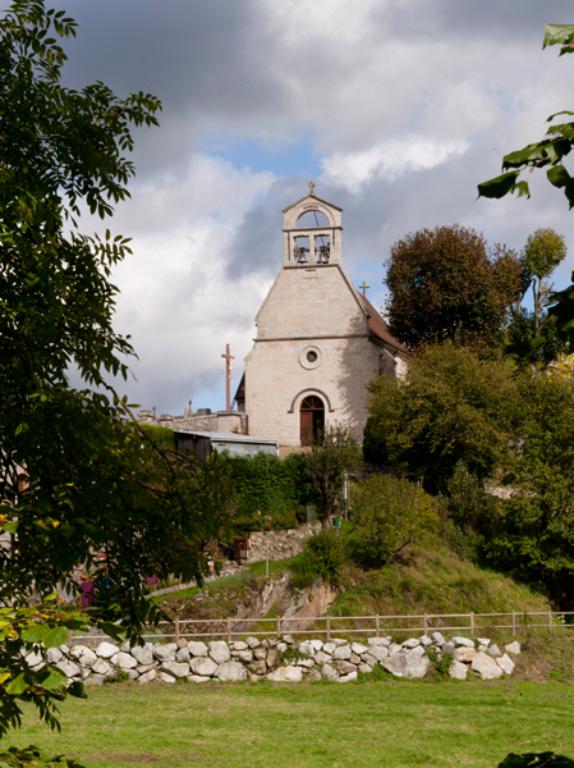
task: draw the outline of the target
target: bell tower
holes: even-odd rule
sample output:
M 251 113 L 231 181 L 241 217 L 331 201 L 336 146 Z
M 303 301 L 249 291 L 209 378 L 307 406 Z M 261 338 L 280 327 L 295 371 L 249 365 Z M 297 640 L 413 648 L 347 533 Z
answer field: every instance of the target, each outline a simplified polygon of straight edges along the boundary
M 309 193 L 283 210 L 284 258 L 284 267 L 301 268 L 313 268 L 336 264 L 341 265 L 342 209 L 322 199 L 315 194 L 315 183 L 309 182 Z

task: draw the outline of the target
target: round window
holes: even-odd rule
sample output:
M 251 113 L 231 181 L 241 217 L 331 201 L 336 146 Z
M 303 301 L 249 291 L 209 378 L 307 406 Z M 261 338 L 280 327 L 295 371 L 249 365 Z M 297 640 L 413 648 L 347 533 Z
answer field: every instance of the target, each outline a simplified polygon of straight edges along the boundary
M 309 370 L 317 368 L 321 364 L 322 354 L 320 349 L 314 345 L 309 345 L 299 350 L 298 357 L 300 365 L 304 368 Z

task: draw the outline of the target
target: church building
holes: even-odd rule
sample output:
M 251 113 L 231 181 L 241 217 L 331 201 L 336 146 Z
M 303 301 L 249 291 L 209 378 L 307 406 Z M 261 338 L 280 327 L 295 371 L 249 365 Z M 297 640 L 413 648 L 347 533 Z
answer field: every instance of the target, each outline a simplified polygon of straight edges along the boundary
M 341 426 L 350 429 L 357 440 L 361 441 L 367 417 L 368 384 L 379 373 L 400 378 L 406 369 L 408 350 L 391 335 L 385 321 L 362 293 L 353 287 L 342 267 L 342 209 L 318 197 L 311 182 L 308 194 L 283 210 L 283 263 L 271 288 L 256 317 L 256 336 L 253 347 L 245 359 L 245 372 L 235 398 L 240 410 L 245 411 L 248 434 L 277 441 L 282 446 L 309 446 L 331 427 Z

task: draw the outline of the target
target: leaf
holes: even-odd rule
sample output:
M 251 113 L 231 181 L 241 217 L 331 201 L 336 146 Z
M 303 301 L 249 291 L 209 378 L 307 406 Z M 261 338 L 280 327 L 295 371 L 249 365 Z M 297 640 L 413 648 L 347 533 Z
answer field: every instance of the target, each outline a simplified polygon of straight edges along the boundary
M 543 157 L 545 148 L 544 148 L 541 143 L 527 145 L 526 147 L 507 154 L 503 157 L 503 168 L 521 167 L 534 160 Z
M 519 173 L 517 170 L 500 175 L 478 185 L 478 192 L 479 196 L 489 198 L 500 198 L 504 196 L 509 192 L 514 190 Z
M 574 40 L 574 24 L 546 24 L 544 28 L 543 48 L 553 45 L 561 45 L 562 47 L 560 54 L 561 55 L 572 51 Z
M 22 632 L 22 638 L 25 642 L 34 643 L 41 643 L 46 647 L 59 647 L 68 641 L 68 632 L 66 628 L 61 626 L 52 627 L 46 624 L 38 624 L 38 625 L 27 629 Z
M 87 698 L 85 691 L 84 684 L 79 681 L 74 681 L 68 688 L 68 694 L 74 697 L 85 699 Z
M 7 685 L 4 690 L 9 695 L 14 696 L 18 696 L 25 692 L 28 689 L 29 685 L 25 678 L 25 673 L 22 672 Z
M 555 186 L 560 188 L 566 186 L 571 180 L 571 178 L 564 166 L 560 165 L 556 165 L 551 168 L 547 171 L 547 176 L 549 181 Z
M 13 534 L 17 532 L 18 526 L 18 522 L 16 521 L 8 521 L 10 522 L 3 523 L 1 527 L 4 532 Z
M 68 678 L 67 675 L 57 668 L 51 667 L 46 677 L 41 680 L 41 686 L 47 690 L 55 690 L 66 686 L 68 682 Z
M 516 191 L 519 197 L 525 196 L 530 199 L 530 192 L 528 182 L 522 180 L 516 184 L 514 191 Z

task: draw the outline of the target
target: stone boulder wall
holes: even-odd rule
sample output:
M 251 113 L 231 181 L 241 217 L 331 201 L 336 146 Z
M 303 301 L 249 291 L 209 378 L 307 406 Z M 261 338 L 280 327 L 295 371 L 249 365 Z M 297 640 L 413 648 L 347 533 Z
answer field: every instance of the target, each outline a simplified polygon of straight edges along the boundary
M 252 532 L 248 537 L 248 557 L 246 562 L 255 562 L 267 559 L 276 560 L 292 557 L 301 552 L 307 539 L 321 531 L 321 522 L 317 522 L 303 524 L 293 529 L 270 531 Z
M 254 637 L 228 642 L 221 640 L 206 642 L 194 640 L 132 647 L 104 641 L 93 649 L 83 645 L 64 646 L 45 652 L 46 660 L 56 665 L 71 681 L 78 680 L 94 684 L 125 677 L 143 684 L 158 679 L 166 684 L 186 679 L 194 682 L 255 680 L 267 679 L 278 682 L 295 682 L 321 679 L 338 682 L 356 681 L 359 673 L 368 674 L 380 666 L 396 677 L 422 678 L 438 667 L 456 679 L 465 680 L 469 678 L 494 679 L 512 674 L 515 664 L 512 657 L 520 653 L 520 644 L 515 641 L 502 650 L 487 638 L 472 640 L 460 636 L 448 640 L 438 631 L 429 636 L 408 639 L 398 644 L 389 637 L 370 638 L 364 642 L 352 642 L 342 639 L 327 640 L 311 639 L 297 643 L 289 636 L 260 640 Z M 27 655 L 31 667 L 44 662 L 37 651 Z

